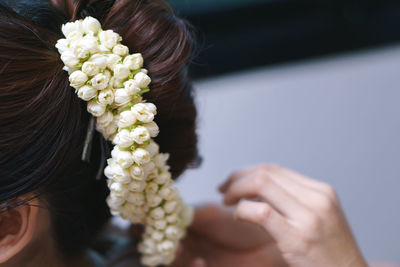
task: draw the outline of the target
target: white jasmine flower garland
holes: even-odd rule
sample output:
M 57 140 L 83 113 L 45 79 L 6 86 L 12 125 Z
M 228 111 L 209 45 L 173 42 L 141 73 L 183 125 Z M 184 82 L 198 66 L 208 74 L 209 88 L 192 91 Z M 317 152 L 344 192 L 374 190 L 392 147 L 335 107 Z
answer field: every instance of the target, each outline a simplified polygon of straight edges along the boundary
M 108 159 L 104 173 L 108 180 L 110 192 L 107 202 L 113 215 L 118 215 L 132 222 L 145 224 L 145 232 L 138 248 L 142 255 L 142 263 L 147 266 L 155 266 L 163 264 L 170 264 L 174 259 L 180 239 L 184 236 L 186 227 L 190 224 L 193 216 L 193 209 L 183 203 L 174 185 L 167 163 L 168 155 L 159 153 L 159 146 L 152 138 L 156 137 L 160 131 L 157 125 L 153 120 L 157 112 L 155 104 L 145 102 L 142 97 L 143 93 L 148 92 L 151 80 L 143 66 L 143 56 L 139 53 L 129 54 L 129 49 L 120 43 L 123 38 L 111 30 L 102 30 L 99 21 L 91 16 L 84 19 L 62 25 L 62 32 L 66 38 L 58 40 L 56 46 L 65 65 L 64 70 L 68 71 L 70 84 L 75 90 L 79 98 L 88 102 L 87 109 L 97 120 L 96 129 L 102 133 L 105 138 L 113 142 L 112 158 Z

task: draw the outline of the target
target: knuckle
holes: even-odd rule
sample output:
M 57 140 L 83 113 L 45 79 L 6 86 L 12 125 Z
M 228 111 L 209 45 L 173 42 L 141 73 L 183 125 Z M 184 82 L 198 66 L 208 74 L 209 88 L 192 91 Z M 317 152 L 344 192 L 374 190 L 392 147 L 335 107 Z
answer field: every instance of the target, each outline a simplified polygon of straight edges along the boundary
M 282 256 L 289 262 L 294 262 L 298 261 L 299 258 L 303 258 L 304 256 L 308 255 L 314 244 L 314 241 L 310 238 L 304 235 L 299 235 L 295 237 L 297 238 L 292 239 L 290 243 L 285 245 L 282 249 L 283 251 Z
M 268 176 L 263 173 L 258 173 L 254 178 L 252 182 L 253 182 L 253 185 L 256 190 L 263 190 L 267 185 L 268 187 Z
M 264 204 L 265 205 L 261 205 L 257 210 L 255 214 L 256 216 L 256 220 L 261 223 L 265 223 L 270 217 L 272 212 L 272 210 L 269 206 Z
M 322 184 L 322 189 L 325 194 L 329 197 L 333 199 L 336 199 L 337 197 L 335 189 L 330 185 L 325 183 Z
M 258 166 L 258 169 L 264 171 L 272 171 L 277 170 L 283 168 L 280 165 L 275 163 L 270 163 L 272 164 L 262 164 Z
M 335 206 L 334 202 L 331 197 L 326 196 L 323 196 L 319 197 L 315 204 L 316 206 L 317 212 L 324 215 L 329 213 L 332 212 Z
M 296 253 L 294 254 L 301 255 L 307 255 L 310 250 L 315 242 L 314 243 L 314 238 L 307 235 L 303 235 L 298 241 L 296 245 Z
M 318 215 L 310 215 L 306 221 L 305 222 L 304 228 L 303 231 L 304 235 L 303 238 L 305 237 L 309 239 L 313 239 L 315 235 L 321 231 L 322 225 L 323 224 L 322 221 Z

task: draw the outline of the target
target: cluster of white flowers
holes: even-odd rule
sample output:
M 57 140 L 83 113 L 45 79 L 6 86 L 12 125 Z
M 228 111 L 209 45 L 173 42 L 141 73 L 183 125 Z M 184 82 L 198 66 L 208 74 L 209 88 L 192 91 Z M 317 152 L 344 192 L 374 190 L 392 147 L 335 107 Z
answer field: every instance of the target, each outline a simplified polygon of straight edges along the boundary
M 143 59 L 141 53 L 129 54 L 129 48 L 121 44 L 122 38 L 116 33 L 111 30 L 102 30 L 99 21 L 91 16 L 84 19 L 62 25 L 62 32 L 66 38 L 58 40 L 56 46 L 65 65 L 64 69 L 69 73 L 70 86 L 74 87 L 79 98 L 88 102 L 87 109 L 96 119 L 96 129 L 115 145 L 112 151 L 112 158 L 108 159 L 108 165 L 104 171 L 107 178 L 110 192 L 107 202 L 113 215 L 118 215 L 132 222 L 145 224 L 145 232 L 138 248 L 142 255 L 142 264 L 152 266 L 171 263 L 174 259 L 179 240 L 184 236 L 186 227 L 190 224 L 193 216 L 193 210 L 183 203 L 173 183 L 167 162 L 168 154 L 159 153 L 159 146 L 151 139 L 158 135 L 159 129 L 157 125 L 153 120 L 157 112 L 154 104 L 145 102 L 142 97 L 143 93 L 148 92 L 151 80 L 143 66 Z

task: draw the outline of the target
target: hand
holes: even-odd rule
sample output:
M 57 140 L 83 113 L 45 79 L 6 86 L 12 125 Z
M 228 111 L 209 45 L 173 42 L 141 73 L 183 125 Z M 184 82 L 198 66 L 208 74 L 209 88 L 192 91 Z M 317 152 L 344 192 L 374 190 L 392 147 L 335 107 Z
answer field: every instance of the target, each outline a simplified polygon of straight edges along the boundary
M 201 257 L 206 262 L 208 267 L 250 267 L 287 266 L 283 261 L 271 237 L 265 231 L 251 223 L 235 221 L 233 215 L 233 210 L 214 205 L 207 205 L 196 209 L 194 221 L 188 230 L 187 236 L 182 243 L 181 253 L 177 257 L 176 262 L 171 266 L 178 267 L 187 266 L 193 259 Z
M 236 172 L 220 187 L 220 191 L 225 194 L 224 199 L 225 204 L 233 205 L 241 201 L 234 212 L 237 219 L 253 223 L 260 226 L 273 237 L 282 256 L 291 267 L 336 266 L 366 267 L 367 265 L 358 248 L 342 210 L 336 193 L 330 186 L 279 166 L 263 165 Z

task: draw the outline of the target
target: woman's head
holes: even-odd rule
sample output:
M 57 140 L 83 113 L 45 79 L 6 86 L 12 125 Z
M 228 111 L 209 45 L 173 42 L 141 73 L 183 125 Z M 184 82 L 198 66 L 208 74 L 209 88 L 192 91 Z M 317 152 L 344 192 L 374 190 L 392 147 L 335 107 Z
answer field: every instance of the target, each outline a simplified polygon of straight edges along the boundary
M 118 0 L 114 1 L 75 1 L 71 0 L 35 1 L 0 1 L 0 202 L 3 206 L 1 216 L 11 212 L 14 206 L 29 202 L 31 198 L 39 197 L 39 205 L 49 210 L 51 226 L 56 244 L 64 255 L 74 255 L 86 247 L 110 215 L 104 199 L 108 193 L 104 176 L 100 181 L 95 179 L 105 155 L 100 148 L 100 134 L 95 135 L 90 163 L 81 162 L 81 155 L 89 117 L 84 102 L 79 100 L 69 85 L 67 73 L 62 70 L 63 64 L 54 45 L 61 36 L 61 24 L 90 15 L 99 19 L 104 29 L 112 29 L 123 37 L 123 43 L 132 51 L 142 53 L 152 81 L 151 91 L 143 96 L 158 107 L 157 121 L 161 131 L 156 140 L 160 145 L 161 151 L 170 153 L 171 172 L 175 178 L 196 159 L 195 110 L 186 66 L 190 59 L 193 41 L 190 29 L 185 22 L 174 15 L 163 1 Z

